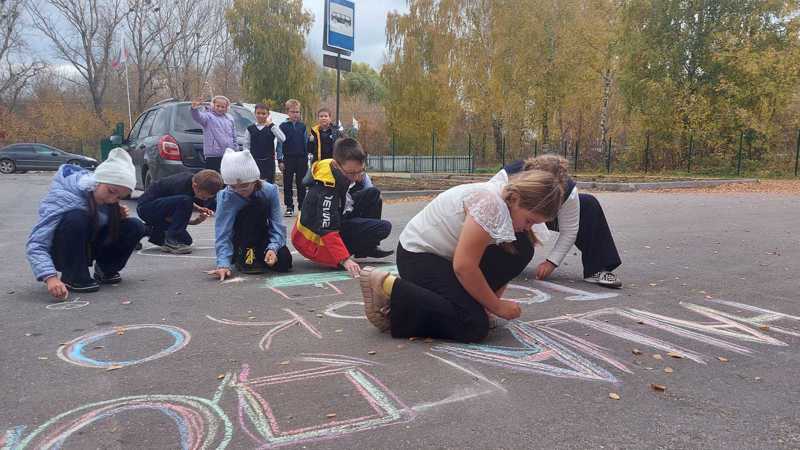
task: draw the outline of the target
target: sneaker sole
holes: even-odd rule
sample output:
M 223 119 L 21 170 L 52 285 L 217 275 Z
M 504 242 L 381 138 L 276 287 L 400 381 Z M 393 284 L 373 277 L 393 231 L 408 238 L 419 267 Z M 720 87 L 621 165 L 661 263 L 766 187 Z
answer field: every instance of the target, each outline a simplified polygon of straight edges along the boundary
M 368 267 L 362 268 L 362 274 L 359 278 L 360 285 L 364 302 L 365 314 L 369 322 L 382 332 L 387 331 L 390 327 L 390 322 L 389 318 L 382 314 L 374 305 L 373 292 L 369 282 L 370 276 L 369 276 L 374 268 Z
M 584 279 L 585 282 L 612 289 L 621 289 L 622 287 L 622 283 L 608 283 L 600 281 L 587 278 L 588 279 Z

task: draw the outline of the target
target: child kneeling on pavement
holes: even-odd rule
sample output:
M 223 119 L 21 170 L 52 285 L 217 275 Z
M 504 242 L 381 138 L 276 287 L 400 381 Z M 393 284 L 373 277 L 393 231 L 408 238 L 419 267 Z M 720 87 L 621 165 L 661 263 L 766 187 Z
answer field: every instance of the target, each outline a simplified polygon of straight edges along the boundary
M 546 222 L 556 216 L 563 194 L 561 186 L 552 174 L 542 171 L 532 170 L 513 177 L 505 184 L 494 181 L 461 185 L 441 193 L 411 220 L 400 235 L 397 253 L 398 277 L 371 267 L 364 267 L 360 277 L 366 316 L 370 322 L 382 331 L 390 330 L 392 337 L 405 338 L 419 336 L 476 343 L 486 337 L 490 327 L 489 312 L 506 320 L 517 319 L 522 312 L 518 304 L 501 298 L 509 282 L 520 274 L 533 258 L 536 238 L 531 231 L 533 224 Z
M 298 252 L 310 260 L 325 266 L 345 268 L 354 278 L 359 276 L 360 266 L 351 258 L 382 258 L 390 255 L 394 252 L 380 249 L 378 244 L 391 233 L 391 223 L 381 219 L 382 203 L 379 191 L 365 177 L 366 153 L 356 139 L 345 138 L 335 141 L 332 158 L 314 162 L 311 169 L 311 178 L 301 211 L 292 232 L 292 243 Z
M 187 231 L 187 225 L 198 225 L 213 215 L 213 211 L 206 207 L 208 201 L 212 199 L 224 186 L 221 176 L 215 171 L 207 169 L 194 174 L 187 172 L 175 174 L 161 179 L 151 184 L 138 200 L 137 213 L 146 223 L 150 242 L 161 247 L 163 252 L 182 254 L 192 253 L 192 237 Z M 195 219 L 190 218 L 193 211 L 200 213 Z
M 221 175 L 227 187 L 219 192 L 216 199 L 215 242 L 217 269 L 207 272 L 222 281 L 231 276 L 231 267 L 234 263 L 239 272 L 248 274 L 263 273 L 269 270 L 287 273 L 292 266 L 292 257 L 286 245 L 286 227 L 283 222 L 277 187 L 273 184 L 261 182 L 259 167 L 248 150 L 237 152 L 227 148 L 221 162 Z
M 55 175 L 48 192 L 40 204 L 38 221 L 33 228 L 27 243 L 27 257 L 37 280 L 44 281 L 50 294 L 57 299 L 66 299 L 69 291 L 84 293 L 98 291 L 101 284 L 116 284 L 121 282 L 120 272 L 125 266 L 136 245 L 144 234 L 144 225 L 139 219 L 128 217 L 128 208 L 119 204 L 119 200 L 129 196 L 136 184 L 135 171 L 130 155 L 124 149 L 116 148 L 111 151 L 107 159 L 92 172 L 75 165 L 66 164 L 61 166 Z M 90 276 L 88 267 L 94 262 L 94 276 Z

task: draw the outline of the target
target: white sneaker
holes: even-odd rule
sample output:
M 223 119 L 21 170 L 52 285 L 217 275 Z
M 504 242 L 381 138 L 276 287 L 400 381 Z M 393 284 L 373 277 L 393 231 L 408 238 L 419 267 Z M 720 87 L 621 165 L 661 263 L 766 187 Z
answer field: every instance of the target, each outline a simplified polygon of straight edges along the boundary
M 596 273 L 590 277 L 585 278 L 584 281 L 606 287 L 610 288 L 619 289 L 622 287 L 622 283 L 613 272 L 606 271 L 602 271 Z

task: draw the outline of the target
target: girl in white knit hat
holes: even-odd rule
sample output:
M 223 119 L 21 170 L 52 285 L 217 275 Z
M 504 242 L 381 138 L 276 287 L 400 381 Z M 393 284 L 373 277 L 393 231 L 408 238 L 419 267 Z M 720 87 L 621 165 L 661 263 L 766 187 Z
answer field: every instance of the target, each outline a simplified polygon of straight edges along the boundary
M 217 194 L 217 203 L 215 229 L 216 269 L 208 272 L 221 281 L 231 276 L 231 268 L 234 264 L 241 273 L 262 273 L 268 270 L 286 272 L 292 267 L 292 257 L 286 245 L 286 227 L 283 222 L 277 187 L 273 184 L 261 182 L 258 165 L 248 150 L 237 152 L 227 148 L 221 162 L 221 175 L 227 187 Z
M 111 151 L 108 158 L 95 169 L 94 173 L 78 166 L 66 164 L 61 166 L 54 177 L 49 191 L 40 204 L 38 221 L 32 231 L 27 243 L 27 258 L 38 281 L 44 281 L 51 296 L 65 300 L 69 291 L 80 292 L 93 292 L 99 290 L 101 284 L 115 284 L 121 281 L 120 272 L 125 266 L 136 245 L 144 234 L 144 225 L 139 219 L 128 217 L 128 209 L 118 203 L 120 199 L 128 197 L 135 187 L 136 181 L 134 167 L 130 156 L 124 149 L 116 148 Z M 94 275 L 90 276 L 89 267 L 94 261 Z

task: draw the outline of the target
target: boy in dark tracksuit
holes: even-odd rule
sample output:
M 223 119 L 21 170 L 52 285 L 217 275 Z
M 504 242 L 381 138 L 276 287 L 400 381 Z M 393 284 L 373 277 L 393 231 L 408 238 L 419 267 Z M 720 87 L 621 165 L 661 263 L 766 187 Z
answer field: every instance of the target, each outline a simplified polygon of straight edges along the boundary
M 380 218 L 381 210 L 380 190 L 372 186 L 351 194 L 350 190 L 363 180 L 366 154 L 355 139 L 345 138 L 337 141 L 334 147 L 334 158 L 315 162 L 312 166 L 312 180 L 300 214 L 296 221 L 291 235 L 292 243 L 299 253 L 310 260 L 329 267 L 342 267 L 355 277 L 361 268 L 352 257 L 386 257 L 394 252 L 381 250 L 377 245 L 391 233 L 391 223 Z
M 270 184 L 274 184 L 275 170 L 275 139 L 282 143 L 285 139 L 285 136 L 278 126 L 272 122 L 268 108 L 265 104 L 256 104 L 255 109 L 256 123 L 249 126 L 247 129 L 250 139 L 250 150 L 259 168 L 260 176 L 261 180 L 267 180 Z
M 335 142 L 339 137 L 338 130 L 331 126 L 331 119 L 330 110 L 326 108 L 322 108 L 317 112 L 318 124 L 311 128 L 308 141 L 308 153 L 312 155 L 314 161 L 318 161 L 333 158 L 333 147 Z
M 194 174 L 187 172 L 180 173 L 163 178 L 151 184 L 138 200 L 137 213 L 149 229 L 149 242 L 160 246 L 164 252 L 182 254 L 191 253 L 192 239 L 186 229 L 188 225 L 196 225 L 213 215 L 213 211 L 205 206 L 207 201 L 213 198 L 224 186 L 220 173 L 207 169 Z M 196 219 L 190 220 L 193 210 L 200 213 Z
M 284 190 L 284 201 L 286 208 L 284 216 L 289 217 L 294 216 L 293 181 L 297 189 L 298 201 L 298 208 L 302 207 L 305 194 L 305 187 L 302 182 L 308 170 L 307 148 L 308 136 L 305 124 L 300 121 L 300 102 L 294 99 L 290 99 L 285 104 L 289 120 L 280 125 L 280 129 L 286 137 L 285 141 L 278 144 L 277 154 L 279 166 L 283 174 Z

